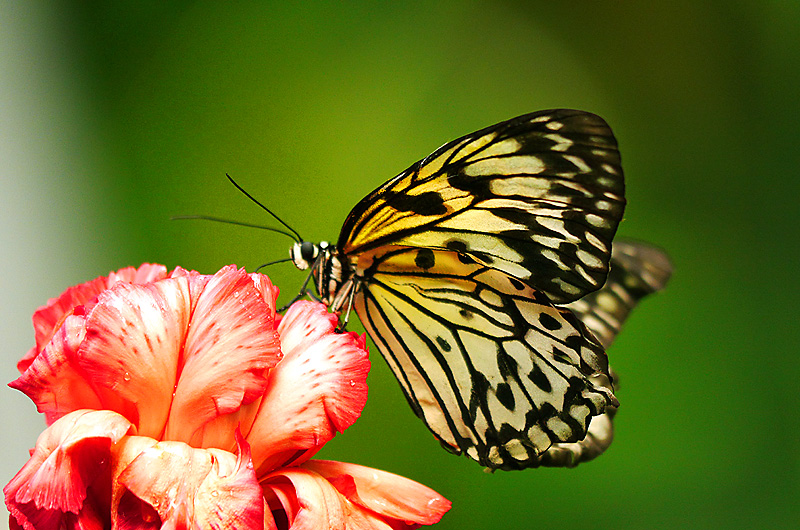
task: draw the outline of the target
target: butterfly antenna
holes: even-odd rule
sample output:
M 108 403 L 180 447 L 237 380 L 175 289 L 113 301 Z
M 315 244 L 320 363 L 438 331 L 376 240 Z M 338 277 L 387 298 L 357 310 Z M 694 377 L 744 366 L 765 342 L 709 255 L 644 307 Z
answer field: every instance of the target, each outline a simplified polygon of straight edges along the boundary
M 240 186 L 230 175 L 226 173 L 226 176 L 233 185 L 249 199 L 260 207 L 295 235 L 291 236 L 298 242 L 304 241 L 298 232 L 291 227 L 268 208 L 256 199 Z
M 203 215 L 188 215 L 186 216 L 174 216 L 169 219 L 174 220 L 196 220 L 196 219 L 213 221 L 241 226 L 261 229 L 285 235 L 298 242 L 294 234 L 290 233 L 281 229 L 248 223 L 227 219 Z
M 290 261 L 292 261 L 292 260 L 291 256 L 290 258 L 286 258 L 273 261 L 266 263 L 263 264 L 256 268 L 253 272 L 257 272 L 263 268 L 272 265 L 279 263 Z

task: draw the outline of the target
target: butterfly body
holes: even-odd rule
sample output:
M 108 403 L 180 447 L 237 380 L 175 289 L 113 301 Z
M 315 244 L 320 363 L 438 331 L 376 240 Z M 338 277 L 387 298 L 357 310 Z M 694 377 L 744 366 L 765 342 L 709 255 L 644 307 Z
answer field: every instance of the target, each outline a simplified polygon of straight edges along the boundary
M 596 449 L 572 446 L 586 440 L 592 418 L 600 418 L 617 406 L 603 345 L 577 315 L 591 312 L 582 305 L 576 313 L 564 306 L 580 300 L 605 285 L 611 260 L 611 242 L 624 209 L 624 186 L 616 141 L 604 121 L 591 113 L 561 109 L 520 116 L 450 142 L 376 189 L 356 205 L 344 222 L 337 244 L 297 242 L 290 253 L 296 267 L 311 270 L 318 296 L 335 311 L 348 315 L 353 308 L 401 385 L 411 407 L 449 451 L 465 454 L 491 469 L 519 469 L 541 465 L 571 465 Z

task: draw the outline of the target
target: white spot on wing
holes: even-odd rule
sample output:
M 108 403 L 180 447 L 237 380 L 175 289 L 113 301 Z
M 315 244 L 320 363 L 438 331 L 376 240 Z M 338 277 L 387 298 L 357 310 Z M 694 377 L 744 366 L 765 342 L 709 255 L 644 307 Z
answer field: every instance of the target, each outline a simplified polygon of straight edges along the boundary
M 576 255 L 580 261 L 584 263 L 589 267 L 594 269 L 598 269 L 603 267 L 603 263 L 601 259 L 596 256 L 595 255 L 580 249 L 576 251 Z
M 494 464 L 498 466 L 503 464 L 503 460 L 499 453 L 499 450 L 497 446 L 492 446 L 488 453 L 488 459 Z
M 602 169 L 609 173 L 613 174 L 614 175 L 618 175 L 618 173 L 617 169 L 613 166 L 609 164 L 602 164 Z
M 528 430 L 527 435 L 529 439 L 538 450 L 539 448 L 539 453 L 543 452 L 546 448 L 550 446 L 551 442 L 548 436 L 544 431 L 538 424 L 535 424 Z
M 520 142 L 513 138 L 509 138 L 502 141 L 498 142 L 475 154 L 474 157 L 480 159 L 505 155 L 510 155 L 517 152 L 521 146 Z
M 528 451 L 521 441 L 517 439 L 513 439 L 505 444 L 505 448 L 513 459 L 520 461 L 525 461 L 529 456 Z
M 548 428 L 555 434 L 558 439 L 563 440 L 567 439 L 571 435 L 572 431 L 569 426 L 558 417 L 549 417 L 546 423 Z
M 564 155 L 564 158 L 574 164 L 578 168 L 581 173 L 587 173 L 591 171 L 591 169 L 582 158 L 577 156 L 571 155 Z
M 606 225 L 606 220 L 603 218 L 595 214 L 587 214 L 585 217 L 586 221 L 593 226 L 598 227 L 602 227 Z
M 567 150 L 572 146 L 574 142 L 560 135 L 556 134 L 548 134 L 543 136 L 557 144 L 549 148 L 553 151 L 563 152 Z
M 499 175 L 528 174 L 536 174 L 545 170 L 546 166 L 539 158 L 532 156 L 514 156 L 505 158 L 498 158 L 482 159 L 470 164 L 465 167 L 464 172 L 470 176 Z

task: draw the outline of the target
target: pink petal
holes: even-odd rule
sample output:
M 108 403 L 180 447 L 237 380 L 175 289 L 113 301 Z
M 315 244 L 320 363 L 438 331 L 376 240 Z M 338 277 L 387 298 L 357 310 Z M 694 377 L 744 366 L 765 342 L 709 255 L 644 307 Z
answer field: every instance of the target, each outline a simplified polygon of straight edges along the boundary
M 40 307 L 33 315 L 33 319 L 35 338 L 35 350 L 40 351 L 52 337 L 66 315 L 71 314 L 75 307 L 85 304 L 107 289 L 107 277 L 100 277 L 79 285 L 70 287 L 57 298 L 50 299 L 45 306 Z
M 120 415 L 107 411 L 89 411 L 84 410 L 71 413 L 58 420 L 40 435 L 30 459 L 4 489 L 6 505 L 13 518 L 25 528 L 58 528 L 62 524 L 79 522 L 91 528 L 91 521 L 97 519 L 96 512 L 92 502 L 86 505 L 87 493 L 91 485 L 100 482 L 98 488 L 109 487 L 111 446 L 122 438 L 133 426 Z
M 184 277 L 188 279 L 190 288 L 190 298 L 192 302 L 191 310 L 193 311 L 197 301 L 208 282 L 214 277 L 210 275 L 204 275 L 197 272 L 184 269 L 180 267 L 176 267 L 170 274 L 169 278 L 177 278 Z M 231 268 L 235 271 L 235 266 L 228 266 L 223 268 L 220 272 Z
M 75 307 L 88 303 L 105 290 L 119 282 L 138 283 L 145 283 L 166 277 L 166 268 L 161 265 L 149 264 L 145 263 L 137 269 L 130 267 L 111 273 L 106 277 L 100 277 L 88 282 L 68 288 L 61 296 L 49 300 L 47 304 L 36 311 L 33 317 L 36 344 L 35 351 L 39 352 L 54 334 L 64 317 L 72 312 Z M 28 367 L 24 365 L 20 367 L 20 372 Z
M 308 344 L 335 331 L 339 318 L 334 314 L 327 312 L 323 304 L 306 301 L 299 301 L 292 305 L 287 311 L 281 322 L 279 330 L 281 345 L 284 352 L 302 349 Z
M 346 529 L 346 521 L 353 506 L 327 481 L 318 475 L 299 468 L 285 468 L 268 476 L 262 483 L 267 498 L 275 498 L 275 505 L 271 505 L 273 512 L 284 511 L 291 530 Z
M 157 264 L 144 263 L 138 268 L 128 267 L 120 270 L 115 273 L 111 272 L 108 278 L 108 287 L 114 286 L 117 282 L 124 282 L 138 284 L 142 284 L 151 283 L 163 279 L 167 277 L 167 270 L 165 266 Z
M 120 475 L 125 471 L 132 461 L 144 451 L 156 445 L 158 441 L 149 437 L 135 436 L 126 436 L 115 445 L 112 450 L 112 476 L 111 499 L 109 512 L 113 525 L 118 530 L 153 528 L 154 530 L 161 527 L 160 520 L 156 511 L 150 506 L 131 493 L 119 480 Z
M 217 273 L 206 285 L 196 302 L 185 346 L 185 364 L 177 387 L 166 433 L 166 439 L 187 441 L 196 446 L 233 448 L 233 428 L 239 423 L 248 429 L 254 411 L 249 411 L 250 418 L 223 417 L 215 424 L 208 423 L 219 417 L 236 412 L 262 395 L 267 383 L 267 374 L 281 357 L 279 339 L 274 324 L 274 307 L 266 302 L 263 294 L 244 270 L 227 267 Z
M 190 314 L 189 286 L 187 278 L 175 278 L 144 285 L 120 283 L 100 294 L 86 321 L 86 337 L 78 353 L 80 366 L 85 372 L 102 400 L 102 407 L 122 414 L 136 424 L 140 435 L 160 438 L 166 423 L 178 373 L 180 358 L 187 331 Z
M 275 316 L 276 327 L 280 315 L 276 314 L 277 300 L 279 293 L 279 288 L 273 285 L 266 275 L 255 273 L 251 273 L 250 276 L 256 288 L 261 294 L 265 302 Z
M 232 454 L 218 449 L 195 449 L 181 442 L 160 442 L 142 451 L 125 469 L 117 479 L 136 499 L 129 497 L 120 499 L 120 510 L 114 518 L 121 527 L 138 527 L 136 518 L 144 514 L 156 512 L 162 524 L 161 528 L 188 528 L 251 529 L 264 528 L 264 501 L 262 491 L 256 479 L 246 442 L 241 444 L 239 458 Z M 152 511 L 132 509 L 137 499 L 150 506 Z
M 260 476 L 269 470 L 290 462 L 296 463 L 308 458 L 335 435 L 336 430 L 341 432 L 353 423 L 363 409 L 367 394 L 366 377 L 370 367 L 364 338 L 354 333 L 335 333 L 336 317 L 329 314 L 323 304 L 304 301 L 293 305 L 282 319 L 279 329 L 284 357 L 273 370 L 255 422 L 247 437 L 253 448 L 253 458 Z
M 29 367 L 32 363 L 38 354 L 40 350 L 38 346 L 35 345 L 29 349 L 17 363 L 16 367 L 20 373 L 24 373 Z
M 383 516 L 410 524 L 430 525 L 438 522 L 451 506 L 450 502 L 432 489 L 404 477 L 383 471 L 354 464 L 321 460 L 308 460 L 301 467 L 313 471 L 326 478 L 336 485 L 338 490 L 352 501 Z
M 65 414 L 80 409 L 101 408 L 100 400 L 86 379 L 85 373 L 78 367 L 76 353 L 85 336 L 84 316 L 68 315 L 45 348 L 33 361 L 21 377 L 8 385 L 25 393 L 37 406 L 38 410 L 46 415 L 47 423 L 50 424 Z
M 316 473 L 302 468 L 293 467 L 280 469 L 262 480 L 262 486 L 276 520 L 286 520 L 289 530 L 315 530 L 320 529 L 345 530 L 389 530 L 403 528 L 415 528 L 419 525 L 406 525 L 394 520 L 385 518 L 352 502 L 338 491 L 328 480 Z

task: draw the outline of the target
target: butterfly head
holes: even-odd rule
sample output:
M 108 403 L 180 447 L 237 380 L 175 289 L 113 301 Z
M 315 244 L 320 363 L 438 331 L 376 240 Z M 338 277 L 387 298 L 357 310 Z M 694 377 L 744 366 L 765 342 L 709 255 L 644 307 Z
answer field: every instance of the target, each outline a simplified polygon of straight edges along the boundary
M 289 253 L 292 261 L 298 269 L 303 270 L 311 268 L 311 272 L 317 292 L 321 300 L 330 306 L 344 280 L 342 262 L 336 252 L 335 247 L 324 241 L 317 244 L 305 241 L 301 241 L 294 244 Z

